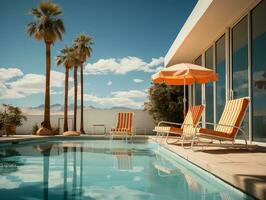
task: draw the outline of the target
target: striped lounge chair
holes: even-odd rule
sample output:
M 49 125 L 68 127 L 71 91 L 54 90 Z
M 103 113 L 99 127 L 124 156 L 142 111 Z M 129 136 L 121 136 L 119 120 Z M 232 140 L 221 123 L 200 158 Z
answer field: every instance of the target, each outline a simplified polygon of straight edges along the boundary
M 166 141 L 168 144 L 172 144 L 178 142 L 181 138 L 182 140 L 182 146 L 184 143 L 184 138 L 185 134 L 188 134 L 193 135 L 195 132 L 204 109 L 204 105 L 196 105 L 194 106 L 190 106 L 183 123 L 178 123 L 163 121 L 159 122 L 157 126 L 155 127 L 153 131 L 157 133 L 157 137 L 166 135 Z M 169 135 L 171 134 L 177 136 L 178 136 L 175 140 L 170 142 L 171 137 L 170 139 Z M 177 126 L 182 126 L 179 128 L 175 126 Z
M 134 114 L 131 112 L 119 112 L 117 115 L 117 123 L 116 127 L 111 129 L 110 134 L 111 136 L 118 135 L 125 136 L 126 139 L 128 135 L 129 136 L 132 137 L 134 133 L 133 126 L 133 118 Z
M 243 98 L 232 100 L 227 101 L 225 107 L 218 124 L 213 123 L 205 122 L 205 124 L 209 124 L 214 126 L 213 130 L 205 128 L 202 128 L 198 129 L 198 132 L 194 134 L 192 141 L 191 146 L 193 149 L 194 140 L 197 138 L 205 138 L 213 140 L 224 141 L 231 141 L 233 145 L 235 141 L 235 139 L 239 131 L 242 132 L 244 140 L 247 148 L 247 136 L 243 129 L 240 127 L 244 118 L 246 112 L 250 101 L 248 97 L 244 97 L 246 98 Z

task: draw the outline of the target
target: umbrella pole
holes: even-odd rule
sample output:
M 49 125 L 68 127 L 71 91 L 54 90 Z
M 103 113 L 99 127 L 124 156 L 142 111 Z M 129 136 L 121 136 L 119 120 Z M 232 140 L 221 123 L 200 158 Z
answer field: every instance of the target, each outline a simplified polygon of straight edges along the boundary
M 184 91 L 183 104 L 183 110 L 184 118 L 185 120 L 186 112 L 186 92 L 185 79 L 185 75 L 184 77 L 184 86 L 183 93 Z

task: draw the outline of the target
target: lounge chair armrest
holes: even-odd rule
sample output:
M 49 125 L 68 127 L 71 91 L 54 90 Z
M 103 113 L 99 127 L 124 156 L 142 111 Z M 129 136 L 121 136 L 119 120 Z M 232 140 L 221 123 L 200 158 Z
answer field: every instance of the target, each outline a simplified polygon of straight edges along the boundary
M 222 124 L 209 122 L 199 122 L 199 124 L 206 124 L 215 126 L 220 125 L 218 126 L 230 127 L 234 128 L 241 129 L 241 127 L 237 126 Z
M 178 123 L 165 121 L 160 121 L 157 126 L 161 126 L 163 124 L 176 125 L 182 125 L 180 126 L 184 125 L 182 123 Z
M 193 124 L 176 123 L 174 122 L 160 121 L 157 126 L 160 126 L 162 124 L 177 125 L 182 125 L 180 126 L 185 125 L 190 125 L 197 126 Z

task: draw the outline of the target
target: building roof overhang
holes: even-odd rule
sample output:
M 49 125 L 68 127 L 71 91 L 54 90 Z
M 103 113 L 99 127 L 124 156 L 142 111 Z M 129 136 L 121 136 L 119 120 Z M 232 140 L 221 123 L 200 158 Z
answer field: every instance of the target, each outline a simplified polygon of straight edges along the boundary
M 165 57 L 164 63 L 165 67 L 171 66 L 171 65 L 183 62 L 192 62 L 220 36 L 234 23 L 250 9 L 250 8 L 261 0 L 199 0 L 195 7 L 177 36 L 174 42 Z

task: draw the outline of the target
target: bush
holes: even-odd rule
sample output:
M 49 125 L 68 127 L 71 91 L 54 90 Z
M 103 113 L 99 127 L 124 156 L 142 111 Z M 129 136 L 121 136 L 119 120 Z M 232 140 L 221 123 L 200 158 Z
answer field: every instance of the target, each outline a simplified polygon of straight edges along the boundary
M 183 122 L 183 86 L 168 86 L 164 84 L 155 84 L 149 88 L 148 94 L 149 96 L 149 102 L 145 102 L 144 105 L 144 110 L 147 110 L 152 116 L 155 121 L 156 124 L 160 121 L 180 122 L 179 123 Z
M 22 126 L 23 122 L 27 120 L 26 116 L 22 114 L 21 108 L 5 104 L 3 104 L 0 113 L 0 123 L 3 130 L 4 128 L 7 135 L 7 136 L 10 134 L 15 134 L 16 132 L 16 127 L 21 126 Z
M 0 115 L 1 120 L 0 121 L 3 121 L 3 124 L 6 125 L 13 125 L 17 127 L 20 126 L 22 126 L 23 123 L 22 122 L 27 120 L 26 116 L 22 114 L 21 108 L 5 104 L 3 104 L 3 110 Z
M 39 128 L 37 123 L 33 126 L 32 130 L 32 134 L 35 135 L 36 135 L 37 132 Z

